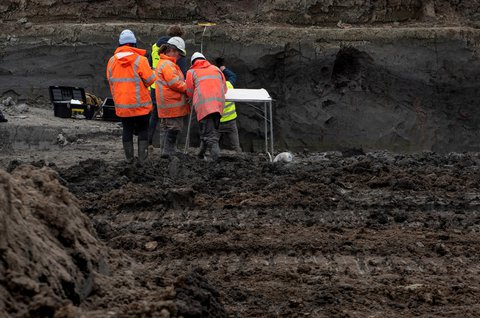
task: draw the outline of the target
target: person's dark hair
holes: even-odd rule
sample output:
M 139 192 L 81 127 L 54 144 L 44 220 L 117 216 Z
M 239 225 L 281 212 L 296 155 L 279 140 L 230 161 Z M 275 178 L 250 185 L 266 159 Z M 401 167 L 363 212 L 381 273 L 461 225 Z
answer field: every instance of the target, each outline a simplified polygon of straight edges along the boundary
M 191 65 L 195 64 L 196 61 L 201 60 L 205 60 L 205 58 L 199 57 L 197 58 L 192 61 L 191 60 Z
M 218 67 L 223 66 L 225 62 L 225 59 L 223 57 L 219 57 L 215 59 L 215 65 Z
M 181 56 L 181 54 L 180 50 L 178 50 L 175 46 L 168 44 L 164 44 L 160 47 L 159 52 L 159 53 L 164 54 L 166 54 L 171 51 L 179 52 Z
M 158 53 L 161 54 L 165 54 L 170 47 L 168 44 L 162 44 L 159 48 Z
M 167 30 L 167 35 L 171 37 L 176 37 L 174 36 L 182 37 L 185 33 L 183 29 L 180 25 L 171 25 Z
M 135 47 L 136 49 L 137 45 L 136 43 L 124 43 L 126 44 L 121 44 L 117 47 L 126 46 Z

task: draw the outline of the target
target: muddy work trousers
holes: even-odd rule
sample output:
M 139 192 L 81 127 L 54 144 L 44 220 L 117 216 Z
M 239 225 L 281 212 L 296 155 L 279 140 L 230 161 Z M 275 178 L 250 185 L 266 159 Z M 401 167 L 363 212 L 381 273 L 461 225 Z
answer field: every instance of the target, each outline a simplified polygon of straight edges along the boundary
M 236 122 L 236 119 L 234 119 L 229 121 L 220 123 L 218 131 L 219 132 L 220 140 L 226 144 L 227 148 L 240 152 L 242 151 L 240 146 L 239 139 L 238 130 Z
M 164 150 L 167 145 L 167 150 L 171 148 L 171 151 L 175 151 L 175 146 L 179 133 L 183 130 L 184 124 L 184 120 L 186 116 L 170 118 L 160 118 L 160 145 Z
M 221 115 L 218 113 L 214 113 L 205 117 L 199 121 L 199 125 L 201 145 L 200 150 L 199 157 L 202 157 L 207 150 L 210 151 L 211 156 L 214 161 L 218 160 L 220 154 L 218 129 L 220 122 Z
M 214 113 L 205 117 L 199 121 L 200 139 L 208 146 L 217 143 L 218 145 L 219 137 L 218 130 L 220 122 L 220 113 Z
M 133 142 L 133 136 L 134 134 L 138 135 L 138 140 L 148 140 L 148 131 L 150 114 L 146 114 L 148 115 L 129 117 L 123 117 L 122 120 L 123 129 L 122 140 L 124 142 Z
M 176 145 L 178 136 L 184 126 L 184 120 L 186 116 L 170 118 L 160 118 L 160 141 L 162 152 L 162 157 L 169 157 L 175 155 L 177 152 Z
M 160 126 L 163 131 L 171 130 L 175 130 L 182 131 L 185 124 L 184 121 L 187 116 L 181 116 L 183 117 L 165 118 L 160 118 Z

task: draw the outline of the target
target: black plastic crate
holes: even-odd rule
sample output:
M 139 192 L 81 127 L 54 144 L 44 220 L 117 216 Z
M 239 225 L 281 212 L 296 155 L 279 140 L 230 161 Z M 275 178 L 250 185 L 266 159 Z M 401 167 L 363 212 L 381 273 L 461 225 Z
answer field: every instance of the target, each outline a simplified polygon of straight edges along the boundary
M 115 112 L 115 105 L 112 97 L 106 97 L 102 105 L 102 109 L 103 113 L 102 116 L 103 120 L 112 121 L 121 121 L 120 117 L 117 116 Z
M 54 116 L 64 118 L 70 118 L 72 115 L 72 108 L 78 111 L 83 113 L 86 101 L 86 97 L 85 92 L 83 88 L 62 86 L 49 86 L 49 92 L 51 101 L 54 107 Z M 72 105 L 71 102 L 72 99 L 81 101 L 83 105 Z
M 70 102 L 66 101 L 55 101 L 54 103 L 53 101 L 54 111 L 54 115 L 55 117 L 68 118 L 72 117 L 72 111 L 70 107 Z

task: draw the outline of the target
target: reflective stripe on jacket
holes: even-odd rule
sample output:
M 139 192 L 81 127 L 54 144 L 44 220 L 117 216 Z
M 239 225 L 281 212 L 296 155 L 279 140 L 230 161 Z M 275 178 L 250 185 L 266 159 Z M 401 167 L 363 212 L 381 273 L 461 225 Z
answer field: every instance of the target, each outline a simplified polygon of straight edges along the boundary
M 185 93 L 187 89 L 183 74 L 178 66 L 175 62 L 175 58 L 162 54 L 161 55 L 155 71 L 157 77 L 156 84 L 156 99 L 159 118 L 171 118 L 184 116 L 190 113 L 190 108 L 187 102 Z
M 147 88 L 155 81 L 156 77 L 144 55 L 147 51 L 127 46 L 122 46 L 117 48 L 114 55 L 109 60 L 106 73 L 113 99 L 114 98 L 116 115 L 120 117 L 129 117 L 145 115 L 151 111 L 152 105 L 150 94 Z
M 235 103 L 230 101 L 231 102 L 225 102 L 225 104 L 223 110 L 223 114 L 221 118 L 220 122 L 227 122 L 237 118 Z M 232 89 L 234 88 L 230 81 L 226 81 L 226 84 L 228 89 Z
M 160 59 L 159 52 L 158 54 L 159 48 L 155 42 L 152 46 L 151 57 L 152 61 L 151 66 L 153 70 L 155 70 L 157 66 Z M 151 86 L 152 89 L 155 89 L 155 81 Z
M 227 88 L 223 73 L 215 66 L 204 60 L 197 60 L 187 73 L 187 77 L 186 81 L 187 85 L 187 96 L 192 99 L 192 105 L 194 106 L 198 122 L 208 115 L 217 112 L 223 115 L 223 109 L 225 101 L 225 95 Z

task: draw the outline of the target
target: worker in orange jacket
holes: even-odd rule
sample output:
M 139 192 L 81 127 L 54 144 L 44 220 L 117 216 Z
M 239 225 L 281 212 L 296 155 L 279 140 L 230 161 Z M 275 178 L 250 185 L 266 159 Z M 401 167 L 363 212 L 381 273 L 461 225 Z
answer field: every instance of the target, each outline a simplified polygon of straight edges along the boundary
M 211 64 L 207 61 L 202 53 L 197 52 L 192 55 L 191 60 L 192 65 L 187 74 L 186 85 L 187 83 L 187 96 L 192 99 L 192 104 L 195 110 L 199 124 L 201 144 L 198 156 L 202 159 L 206 151 L 209 150 L 212 160 L 217 161 L 220 155 L 219 140 L 218 130 L 225 102 L 225 95 L 227 88 L 225 78 L 222 72 L 219 68 Z
M 158 118 L 160 118 L 162 157 L 169 157 L 175 154 L 175 146 L 178 135 L 183 128 L 185 118 L 190 112 L 190 108 L 185 93 L 187 88 L 184 76 L 180 68 L 177 64 L 177 60 L 186 55 L 184 39 L 177 37 L 172 37 L 163 45 L 159 48 L 160 57 L 155 71 L 157 78 L 155 82 L 156 88 L 156 100 L 158 112 Z
M 134 33 L 130 30 L 125 30 L 121 32 L 119 39 L 119 45 L 114 54 L 110 59 L 107 66 L 107 77 L 114 102 L 116 115 L 121 118 L 123 126 L 123 132 L 122 139 L 127 163 L 133 163 L 134 159 L 134 155 L 133 136 L 134 132 L 138 133 L 138 158 L 140 163 L 145 162 L 147 158 L 149 115 L 152 109 L 152 102 L 148 88 L 155 80 L 156 76 L 150 67 L 145 55 L 146 51 L 141 49 L 136 48 L 136 39 Z

